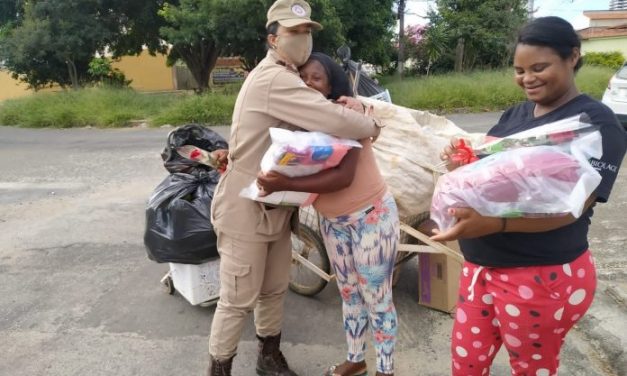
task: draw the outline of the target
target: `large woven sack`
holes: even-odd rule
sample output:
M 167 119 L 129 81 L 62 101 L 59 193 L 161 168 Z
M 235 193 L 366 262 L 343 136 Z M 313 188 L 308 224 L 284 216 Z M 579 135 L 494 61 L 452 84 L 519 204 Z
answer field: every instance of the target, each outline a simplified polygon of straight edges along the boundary
M 372 99 L 360 97 L 361 102 L 374 107 L 374 116 L 385 126 L 373 147 L 379 168 L 391 192 L 395 198 L 401 218 L 409 217 L 429 210 L 437 176 L 446 171 L 442 168 L 437 168 L 440 161 L 439 155 L 445 146 L 449 144 L 452 137 L 460 137 L 470 140 L 475 146 L 483 141 L 483 134 L 471 134 L 458 127 L 452 122 L 444 117 L 435 115 L 424 111 L 414 110 Z

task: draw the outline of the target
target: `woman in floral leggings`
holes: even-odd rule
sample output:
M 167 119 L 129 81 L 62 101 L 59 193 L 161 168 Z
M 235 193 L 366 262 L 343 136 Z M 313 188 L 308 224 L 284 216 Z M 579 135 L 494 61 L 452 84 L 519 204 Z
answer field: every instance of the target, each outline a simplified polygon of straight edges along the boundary
M 320 226 L 328 254 L 334 269 L 343 303 L 343 318 L 348 348 L 347 360 L 328 369 L 326 376 L 349 376 L 364 375 L 368 372 L 365 361 L 366 337 L 368 328 L 372 329 L 377 357 L 377 375 L 393 375 L 394 369 L 393 358 L 397 328 L 397 315 L 392 299 L 392 276 L 396 255 L 399 232 L 399 219 L 396 204 L 379 172 L 372 148 L 372 139 L 360 140 L 363 148 L 350 150 L 339 166 L 312 176 L 297 178 L 288 178 L 275 173 L 259 176 L 258 182 L 266 193 L 278 191 L 296 191 L 321 193 L 313 206 L 322 216 Z M 329 99 L 342 101 L 341 96 L 351 96 L 350 86 L 343 69 L 325 54 L 313 53 L 310 59 L 300 70 L 301 77 L 308 86 L 318 90 Z

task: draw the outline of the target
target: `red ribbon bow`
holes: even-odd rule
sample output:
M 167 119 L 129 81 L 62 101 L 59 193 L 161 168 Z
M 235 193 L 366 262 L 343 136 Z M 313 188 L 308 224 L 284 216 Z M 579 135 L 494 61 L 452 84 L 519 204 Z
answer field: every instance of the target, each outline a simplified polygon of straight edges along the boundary
M 202 154 L 198 149 L 194 149 L 190 154 L 190 159 L 195 160 L 201 159 L 200 158 Z
M 479 159 L 476 155 L 473 149 L 462 139 L 460 139 L 455 146 L 455 152 L 452 156 L 452 160 L 462 165 L 468 164 L 478 160 Z

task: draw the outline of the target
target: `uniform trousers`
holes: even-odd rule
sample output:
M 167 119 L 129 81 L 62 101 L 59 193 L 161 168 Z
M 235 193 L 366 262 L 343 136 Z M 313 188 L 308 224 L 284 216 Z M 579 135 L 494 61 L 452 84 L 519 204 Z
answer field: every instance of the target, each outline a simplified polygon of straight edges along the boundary
M 249 241 L 220 232 L 217 233 L 220 258 L 220 296 L 212 323 L 209 344 L 209 352 L 215 359 L 222 360 L 235 356 L 242 331 L 250 312 L 254 312 L 256 332 L 261 337 L 274 336 L 280 333 L 283 319 L 284 299 L 288 288 L 291 262 L 291 232 L 287 226 L 276 240 L 268 242 Z

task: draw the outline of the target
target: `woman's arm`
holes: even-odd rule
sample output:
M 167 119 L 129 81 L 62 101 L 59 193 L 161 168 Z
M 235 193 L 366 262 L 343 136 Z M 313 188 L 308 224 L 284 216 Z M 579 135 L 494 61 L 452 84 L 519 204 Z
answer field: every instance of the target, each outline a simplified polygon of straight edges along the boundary
M 260 173 L 257 178 L 258 185 L 263 189 L 264 193 L 268 194 L 279 191 L 289 191 L 319 193 L 328 193 L 337 191 L 346 188 L 352 183 L 355 173 L 361 149 L 359 148 L 351 148 L 338 166 L 324 170 L 316 174 L 302 177 L 288 177 L 272 171 L 266 174 Z
M 447 231 L 442 233 L 437 230 L 434 230 L 435 235 L 431 237 L 432 240 L 439 241 L 447 241 L 456 240 L 462 238 L 474 238 L 501 232 L 523 232 L 530 233 L 551 231 L 565 226 L 575 222 L 578 219 L 569 214 L 565 216 L 557 217 L 533 218 L 503 218 L 483 216 L 473 209 L 469 208 L 457 208 L 452 210 L 451 214 L 457 218 L 457 222 L 452 228 Z M 592 194 L 586 201 L 583 212 L 589 209 L 595 202 L 596 196 Z
M 360 109 L 351 105 L 350 101 L 343 100 L 338 104 L 332 103 L 317 91 L 306 86 L 298 76 L 286 70 L 274 76 L 271 85 L 272 89 L 268 91 L 267 110 L 269 115 L 286 123 L 295 125 L 306 130 L 323 132 L 338 137 L 357 140 L 365 138 L 378 136 L 380 129 L 375 119 L 364 115 L 363 110 L 355 112 L 352 108 Z M 349 103 L 348 107 L 342 106 Z

